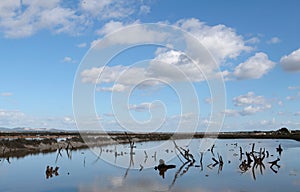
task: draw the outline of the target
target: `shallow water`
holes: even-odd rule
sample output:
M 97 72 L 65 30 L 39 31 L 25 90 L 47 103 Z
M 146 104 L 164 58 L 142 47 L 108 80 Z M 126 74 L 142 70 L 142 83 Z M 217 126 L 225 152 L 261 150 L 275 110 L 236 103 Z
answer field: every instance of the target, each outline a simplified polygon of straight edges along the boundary
M 58 191 L 80 191 L 84 192 L 107 191 L 178 191 L 262 191 L 300 191 L 300 142 L 289 140 L 216 140 L 215 146 L 213 152 L 201 149 L 200 145 L 202 141 L 209 141 L 209 139 L 195 139 L 188 146 L 196 161 L 193 165 L 189 166 L 189 163 L 184 165 L 185 159 L 178 153 L 180 160 L 176 155 L 176 151 L 173 142 L 157 142 L 136 143 L 136 148 L 132 149 L 135 154 L 130 155 L 130 149 L 128 145 L 124 145 L 108 146 L 99 148 L 71 151 L 67 152 L 62 149 L 61 154 L 53 153 L 33 155 L 18 159 L 17 158 L 1 159 L 0 166 L 0 191 L 39 191 L 43 192 Z M 240 160 L 240 146 L 245 151 L 251 152 L 252 147 L 252 143 L 255 143 L 255 152 L 261 149 L 269 152 L 269 157 L 265 157 L 262 165 L 253 166 L 244 172 L 238 166 L 246 159 L 246 155 L 242 154 L 242 160 Z M 153 165 L 158 165 L 160 158 L 164 160 L 166 164 L 176 165 L 176 168 L 170 169 L 160 175 L 158 170 L 153 169 Z M 59 168 L 57 177 L 55 174 L 47 179 L 45 173 L 47 165 Z M 214 165 L 213 157 L 218 161 L 218 155 L 222 156 L 224 164 L 221 168 L 219 164 Z M 273 171 L 268 162 L 276 160 L 280 158 L 277 164 L 281 167 L 273 166 Z M 177 145 L 187 149 L 185 140 L 176 141 Z M 283 151 L 280 156 L 276 149 L 281 144 Z M 202 168 L 200 162 L 200 152 L 203 152 Z M 162 144 L 159 149 L 155 148 L 158 144 Z

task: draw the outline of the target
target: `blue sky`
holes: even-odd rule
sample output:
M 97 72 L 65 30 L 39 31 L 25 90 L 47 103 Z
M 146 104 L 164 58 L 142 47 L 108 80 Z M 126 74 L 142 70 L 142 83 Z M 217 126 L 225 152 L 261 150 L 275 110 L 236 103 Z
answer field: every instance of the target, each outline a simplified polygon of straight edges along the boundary
M 111 101 L 112 94 L 121 93 L 136 82 L 136 75 L 128 76 L 131 83 L 121 82 L 119 87 L 113 87 L 117 77 L 126 70 L 134 74 L 149 73 L 151 61 L 142 72 L 136 73 L 140 69 L 134 66 L 135 62 L 149 59 L 154 61 L 160 59 L 172 65 L 177 66 L 192 79 L 192 84 L 197 92 L 200 114 L 196 114 L 199 119 L 197 130 L 202 131 L 213 121 L 209 119 L 212 105 L 208 86 L 193 69 L 192 65 L 181 56 L 185 54 L 155 46 L 146 46 L 124 52 L 111 61 L 103 73 L 108 83 L 96 82 L 95 75 L 101 71 L 100 67 L 93 69 L 87 67 L 85 75 L 77 69 L 90 48 L 107 35 L 123 27 L 147 23 L 162 23 L 178 27 L 190 33 L 204 45 L 216 60 L 225 80 L 226 99 L 226 107 L 223 112 L 225 119 L 222 131 L 247 130 L 271 130 L 286 126 L 292 129 L 300 129 L 300 75 L 300 36 L 299 13 L 300 2 L 296 0 L 281 1 L 277 0 L 225 1 L 217 0 L 185 1 L 131 0 L 127 1 L 107 0 L 82 0 L 72 1 L 56 0 L 50 1 L 20 0 L 0 1 L 0 50 L 1 54 L 0 87 L 0 127 L 20 127 L 76 129 L 75 119 L 73 115 L 72 98 L 73 85 L 76 75 L 82 78 L 82 83 L 96 86 L 95 97 L 96 122 L 107 130 L 122 130 L 114 117 Z M 172 131 L 180 119 L 188 126 L 194 118 L 192 113 L 182 113 L 176 93 L 169 87 L 151 81 L 145 88 L 137 88 L 131 95 L 127 109 L 135 119 L 144 122 L 151 118 L 149 108 L 153 107 L 154 112 L 159 113 L 160 108 L 155 109 L 155 103 L 151 106 L 154 101 L 160 100 L 165 106 L 164 124 L 159 131 Z M 157 72 L 165 66 L 160 66 L 159 70 L 152 71 L 154 77 L 160 77 Z M 138 39 L 148 34 L 132 34 Z M 172 74 L 166 74 L 173 83 Z M 138 129 L 147 132 L 147 126 Z M 90 122 L 86 129 L 94 128 Z M 128 37 L 124 34 L 124 40 Z

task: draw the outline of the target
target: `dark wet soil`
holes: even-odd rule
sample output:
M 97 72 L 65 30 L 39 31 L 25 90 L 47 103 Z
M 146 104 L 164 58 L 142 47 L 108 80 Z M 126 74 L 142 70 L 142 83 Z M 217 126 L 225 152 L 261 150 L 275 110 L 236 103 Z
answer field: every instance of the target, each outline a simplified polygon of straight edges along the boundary
M 0 158 L 17 157 L 22 157 L 30 154 L 54 152 L 62 149 L 71 150 L 75 150 L 83 148 L 101 146 L 119 143 L 128 143 L 132 141 L 137 142 L 161 140 L 176 139 L 199 138 L 204 138 L 237 139 L 246 139 L 250 138 L 255 139 L 292 139 L 300 141 L 300 131 L 288 131 L 280 129 L 276 131 L 272 131 L 234 132 L 208 133 L 197 133 L 193 134 L 189 133 L 132 133 L 96 133 L 60 132 L 20 132 L 7 133 L 1 132 L 0 135 Z

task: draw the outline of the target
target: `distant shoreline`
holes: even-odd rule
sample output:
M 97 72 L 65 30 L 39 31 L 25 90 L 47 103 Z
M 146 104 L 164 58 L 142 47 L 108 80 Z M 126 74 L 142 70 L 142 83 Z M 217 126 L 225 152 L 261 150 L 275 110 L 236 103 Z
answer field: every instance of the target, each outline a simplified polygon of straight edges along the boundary
M 300 130 L 290 131 L 281 129 L 276 131 L 262 131 L 240 132 L 231 132 L 209 133 L 137 133 L 113 132 L 109 133 L 85 132 L 69 132 L 65 131 L 59 132 L 36 131 L 32 132 L 0 132 L 0 158 L 19 157 L 23 157 L 30 154 L 44 153 L 55 152 L 59 150 L 74 150 L 91 147 L 99 147 L 103 146 L 123 143 L 125 144 L 132 141 L 137 142 L 156 141 L 174 139 L 205 138 L 232 139 L 288 139 L 300 141 Z
M 159 132 L 151 133 L 145 132 L 137 133 L 133 133 L 127 132 L 127 136 L 136 137 L 148 136 L 149 137 L 169 137 L 169 138 L 173 137 L 178 139 L 183 138 L 205 138 L 234 139 L 244 139 L 248 138 L 259 139 L 291 139 L 295 140 L 300 141 L 300 130 L 293 130 L 289 132 L 283 132 L 279 131 L 249 131 L 227 132 L 221 132 L 217 133 L 211 132 L 181 133 Z M 101 136 L 120 137 L 124 136 L 124 132 L 107 132 L 107 133 L 92 131 L 81 132 L 75 131 L 59 131 L 55 132 L 41 131 L 26 131 L 22 132 L 0 132 L 0 139 L 11 138 L 11 139 L 16 138 L 58 138 L 86 136 Z

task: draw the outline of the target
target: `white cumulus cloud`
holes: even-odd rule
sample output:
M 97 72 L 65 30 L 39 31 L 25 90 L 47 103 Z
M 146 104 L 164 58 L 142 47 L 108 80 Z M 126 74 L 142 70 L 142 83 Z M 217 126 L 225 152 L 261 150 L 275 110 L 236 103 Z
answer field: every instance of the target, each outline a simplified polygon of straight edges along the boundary
M 247 94 L 238 96 L 233 98 L 233 103 L 234 101 L 235 106 L 242 106 L 254 104 L 259 105 L 263 105 L 266 101 L 266 99 L 262 96 L 256 96 L 254 92 L 248 92 Z
M 76 14 L 76 10 L 70 8 L 62 7 L 59 0 L 48 1 L 26 0 L 21 1 L 14 0 L 10 1 L 0 1 L 0 30 L 4 32 L 5 37 L 14 38 L 25 37 L 30 36 L 34 34 L 38 31 L 42 29 L 47 29 L 52 31 L 55 33 L 73 33 L 78 30 L 80 25 L 84 24 L 83 17 Z
M 146 79 L 146 72 L 144 68 L 138 67 L 130 67 L 119 65 L 111 67 L 109 66 L 89 69 L 85 70 L 81 73 L 82 81 L 84 83 L 92 83 L 96 84 L 109 83 L 114 83 L 114 87 L 109 88 L 105 87 L 96 88 L 99 90 L 106 91 L 123 91 L 125 90 L 132 85 L 138 85 L 138 84 Z
M 263 110 L 263 108 L 259 106 L 256 106 L 251 105 L 247 106 L 239 113 L 243 116 L 250 115 L 254 114 Z
M 198 65 L 190 61 L 182 52 L 178 51 L 168 51 L 160 54 L 151 61 L 150 61 L 148 65 L 144 67 L 132 66 L 134 67 L 124 66 L 122 65 L 93 68 L 85 70 L 81 73 L 81 79 L 83 83 L 88 83 L 99 84 L 98 91 L 110 91 L 121 92 L 127 90 L 131 87 L 138 86 L 138 88 L 143 88 L 151 86 L 161 85 L 162 82 L 168 83 L 179 82 L 199 82 L 204 80 L 202 73 Z M 103 84 L 113 83 L 114 85 L 108 87 Z
M 162 41 L 166 39 L 168 35 L 164 32 L 158 31 L 154 29 L 150 29 L 150 27 L 146 25 L 136 25 L 140 23 L 137 19 L 136 21 L 127 23 L 128 22 L 123 22 L 111 20 L 112 21 L 110 21 L 104 25 L 98 30 L 95 32 L 101 37 L 91 42 L 91 47 L 94 47 L 99 42 L 100 42 L 103 36 L 110 34 L 110 42 L 108 43 L 117 44 L 121 44 L 148 43 L 152 43 L 158 41 Z M 132 26 L 136 26 L 126 29 L 128 30 L 122 31 L 122 35 L 111 33 L 126 27 Z
M 239 97 L 234 97 L 233 100 L 234 105 L 238 107 L 243 107 L 239 112 L 238 110 L 238 114 L 244 116 L 248 115 L 252 115 L 258 112 L 264 111 L 272 108 L 272 106 L 264 96 L 256 96 L 254 92 L 248 92 L 247 94 L 238 96 Z
M 119 21 L 114 21 L 112 20 L 107 23 L 100 29 L 96 31 L 96 34 L 101 35 L 106 35 L 111 33 L 115 31 L 124 27 L 129 26 L 135 23 L 125 24 L 124 23 Z
M 269 72 L 275 65 L 275 64 L 273 61 L 269 60 L 268 56 L 264 53 L 260 52 L 251 57 L 243 63 L 239 64 L 235 69 L 233 73 L 237 78 L 238 79 L 242 80 L 243 79 L 258 79 Z
M 79 10 L 83 11 L 84 13 L 88 14 L 89 17 L 101 19 L 122 18 L 127 17 L 135 13 L 138 9 L 137 5 L 140 3 L 130 0 L 81 0 L 79 6 Z
M 247 46 L 242 36 L 237 34 L 234 29 L 221 24 L 212 26 L 210 26 L 203 22 L 194 18 L 189 19 L 185 19 L 179 20 L 175 25 L 189 32 L 195 36 L 211 53 L 214 58 L 218 61 L 223 61 L 228 58 L 235 58 L 239 56 L 241 52 L 253 50 L 251 47 Z
M 132 0 L 79 0 L 78 4 L 77 2 L 72 3 L 72 6 L 64 1 L 60 0 L 41 1 L 37 0 L 10 0 L 8 1 L 0 1 L 0 31 L 3 32 L 4 36 L 8 38 L 21 38 L 30 36 L 42 30 L 49 30 L 54 33 L 65 33 L 75 35 L 82 33 L 87 28 L 95 25 L 95 23 L 106 21 L 110 19 L 117 19 L 128 18 L 133 14 L 142 11 L 146 13 L 150 11 L 147 7 L 148 5 L 143 2 L 139 2 Z
M 285 71 L 292 72 L 299 72 L 300 70 L 300 49 L 298 49 L 287 55 L 283 56 L 280 60 L 280 63 L 282 67 Z
M 180 82 L 184 81 L 199 82 L 206 80 L 206 78 L 210 78 L 222 76 L 228 79 L 233 76 L 231 72 L 227 70 L 221 71 L 216 73 L 216 67 L 220 65 L 227 60 L 236 58 L 243 52 L 251 51 L 252 47 L 248 46 L 242 35 L 237 34 L 235 30 L 224 25 L 217 25 L 211 26 L 194 18 L 189 19 L 183 19 L 176 22 L 173 25 L 181 28 L 189 32 L 195 37 L 211 52 L 213 57 L 217 60 L 217 66 L 213 66 L 204 62 L 193 63 L 182 51 L 169 50 L 164 48 L 158 48 L 154 59 L 150 62 L 148 67 L 143 68 L 137 67 L 128 67 L 121 65 L 103 68 L 104 67 L 87 69 L 81 73 L 82 82 L 87 83 L 94 83 L 98 84 L 105 83 L 114 83 L 121 75 L 129 78 L 121 78 L 114 86 L 101 86 L 96 89 L 99 91 L 122 91 L 127 90 L 129 86 L 134 85 L 146 79 L 152 78 L 170 82 Z M 126 34 L 112 36 L 114 37 L 109 40 L 113 43 L 123 44 L 130 43 L 138 43 L 157 42 L 159 39 L 164 40 L 168 37 L 167 34 L 155 30 L 146 26 L 140 25 L 138 20 L 130 23 L 122 22 L 115 20 L 111 20 L 95 32 L 101 37 L 91 43 L 93 47 L 100 41 L 102 37 L 124 27 L 135 25 L 134 29 L 130 27 Z M 257 53 L 254 57 L 249 58 L 246 62 L 241 64 L 235 69 L 234 74 L 238 79 L 259 78 L 265 74 L 274 67 L 275 63 L 269 60 L 267 55 L 263 53 Z M 97 78 L 101 72 L 101 79 Z M 148 85 L 157 85 L 158 83 Z

